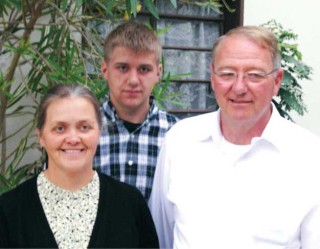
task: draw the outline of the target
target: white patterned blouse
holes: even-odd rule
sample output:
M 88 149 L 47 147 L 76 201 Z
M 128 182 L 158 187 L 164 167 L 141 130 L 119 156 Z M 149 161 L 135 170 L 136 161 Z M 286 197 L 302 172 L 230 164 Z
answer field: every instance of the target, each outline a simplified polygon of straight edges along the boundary
M 37 186 L 41 202 L 47 219 L 58 246 L 60 249 L 69 248 L 67 249 L 76 248 L 87 248 L 89 243 L 94 223 L 96 218 L 99 199 L 99 177 L 95 171 L 92 181 L 86 186 L 74 192 L 63 189 L 55 185 L 48 180 L 42 172 L 38 177 L 37 182 Z

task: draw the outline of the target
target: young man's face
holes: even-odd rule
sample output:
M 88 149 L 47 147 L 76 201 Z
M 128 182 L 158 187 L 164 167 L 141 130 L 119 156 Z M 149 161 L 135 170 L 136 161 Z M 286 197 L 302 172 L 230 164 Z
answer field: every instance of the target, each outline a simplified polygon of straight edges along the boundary
M 129 48 L 123 47 L 117 47 L 111 54 L 109 62 L 102 61 L 102 73 L 104 77 L 108 82 L 110 99 L 120 117 L 121 117 L 123 113 L 127 113 L 139 115 L 146 115 L 149 109 L 149 97 L 155 84 L 159 81 L 162 70 L 161 64 L 158 64 L 154 53 L 150 52 L 141 52 L 137 53 Z

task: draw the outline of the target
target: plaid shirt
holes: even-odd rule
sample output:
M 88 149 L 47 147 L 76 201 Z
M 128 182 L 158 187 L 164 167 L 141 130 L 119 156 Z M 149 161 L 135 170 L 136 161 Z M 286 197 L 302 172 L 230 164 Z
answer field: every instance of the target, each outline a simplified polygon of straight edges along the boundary
M 101 109 L 102 113 L 103 127 L 100 140 L 94 160 L 94 167 L 96 170 L 111 176 L 116 179 L 134 186 L 140 190 L 147 201 L 151 193 L 154 174 L 156 166 L 158 153 L 163 139 L 166 133 L 178 120 L 176 117 L 166 112 L 159 110 L 155 100 L 150 98 L 151 106 L 146 120 L 134 131 L 130 133 L 125 127 L 122 120 L 118 117 L 110 100 L 104 103 Z

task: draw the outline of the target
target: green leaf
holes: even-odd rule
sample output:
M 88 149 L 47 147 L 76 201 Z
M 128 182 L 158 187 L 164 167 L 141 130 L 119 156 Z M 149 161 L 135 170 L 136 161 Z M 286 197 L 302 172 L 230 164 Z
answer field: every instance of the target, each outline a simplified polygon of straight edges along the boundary
M 112 9 L 114 5 L 115 0 L 109 0 L 107 3 L 107 12 L 110 13 L 112 12 Z
M 17 47 L 9 45 L 5 45 L 4 47 L 13 52 L 15 52 L 22 55 L 32 55 L 31 48 L 30 40 L 25 41 L 24 38 L 21 38 L 18 46 Z
M 152 0 L 144 0 L 144 3 L 147 8 L 154 17 L 159 20 L 160 19 L 158 15 L 157 10 Z
M 161 29 L 157 29 L 156 32 L 157 35 L 161 35 L 166 33 L 170 28 L 170 26 L 165 26 L 165 27 Z
M 78 8 L 82 7 L 82 6 L 84 2 L 84 0 L 76 0 L 76 8 Z
M 61 8 L 64 13 L 67 9 L 68 5 L 68 0 L 63 0 L 62 3 Z
M 175 0 L 170 0 L 172 4 L 174 7 L 175 8 L 177 8 L 177 1 Z
M 8 82 L 4 82 L 4 76 L 1 70 L 0 73 L 0 92 L 7 96 L 10 102 L 10 99 L 14 96 L 6 89 L 10 89 L 11 85 L 12 87 L 13 81 L 14 80 L 12 80 Z
M 126 0 L 126 10 L 129 16 L 130 16 L 130 14 L 132 10 L 131 4 L 131 0 Z
M 130 0 L 131 6 L 131 10 L 134 17 L 136 17 L 137 13 L 137 10 L 138 0 Z

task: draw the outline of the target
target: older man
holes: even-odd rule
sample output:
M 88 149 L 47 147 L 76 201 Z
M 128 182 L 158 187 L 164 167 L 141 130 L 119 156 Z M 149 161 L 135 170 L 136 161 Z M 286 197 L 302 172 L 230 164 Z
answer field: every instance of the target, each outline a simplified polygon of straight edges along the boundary
M 280 67 L 281 61 L 275 36 L 264 27 L 246 26 L 234 29 L 218 39 L 212 48 L 211 84 L 220 108 L 215 112 L 194 117 L 180 121 L 167 133 L 161 152 L 149 205 L 154 219 L 162 248 L 173 248 L 264 249 L 288 248 L 293 249 L 320 249 L 320 139 L 306 130 L 281 117 L 272 102 L 272 98 L 278 93 L 284 73 Z

